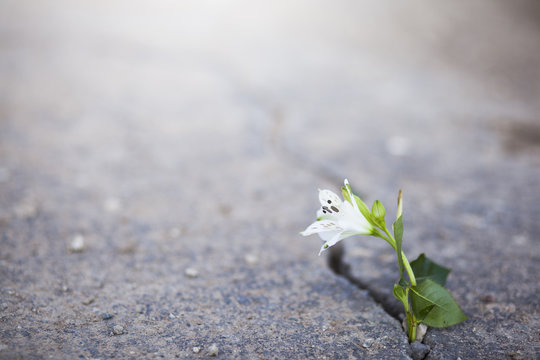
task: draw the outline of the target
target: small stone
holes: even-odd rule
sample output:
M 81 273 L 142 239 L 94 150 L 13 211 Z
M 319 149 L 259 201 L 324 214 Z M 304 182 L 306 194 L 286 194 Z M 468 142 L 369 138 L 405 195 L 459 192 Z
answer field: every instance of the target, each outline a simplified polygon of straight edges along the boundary
M 249 265 L 254 265 L 258 263 L 258 257 L 256 255 L 252 254 L 246 254 L 244 257 L 245 262 Z
M 95 300 L 95 298 L 93 297 L 88 297 L 88 298 L 82 301 L 83 306 L 84 305 L 88 305 L 92 304 Z
M 367 338 L 367 340 L 366 338 L 362 344 L 362 347 L 367 348 L 371 347 L 374 341 L 374 339 L 372 338 Z
M 68 247 L 69 251 L 72 252 L 83 252 L 85 249 L 85 245 L 84 238 L 82 235 L 78 234 L 73 238 Z
M 428 327 L 428 326 L 422 323 L 417 326 L 417 332 L 416 341 L 418 342 L 422 342 L 425 335 L 427 331 Z
M 526 245 L 528 241 L 528 240 L 527 236 L 523 235 L 514 235 L 512 239 L 513 243 L 517 245 Z
M 208 349 L 207 353 L 209 357 L 210 356 L 217 356 L 219 352 L 219 348 L 218 347 L 216 344 L 212 344 Z
M 107 198 L 104 203 L 104 208 L 107 212 L 112 213 L 116 212 L 121 209 L 121 204 L 120 199 L 119 199 L 115 197 L 109 197 L 111 198 Z
M 170 319 L 175 319 L 176 317 L 174 314 L 170 313 L 169 316 Z
M 190 278 L 194 278 L 198 276 L 198 271 L 194 268 L 186 268 L 184 273 L 185 273 L 186 276 Z
M 105 313 L 102 315 L 102 319 L 105 320 L 109 320 L 113 318 L 114 316 L 114 315 L 109 313 Z
M 112 334 L 115 335 L 122 335 L 124 332 L 124 327 L 120 325 L 116 325 L 113 327 Z
M 429 346 L 417 341 L 416 341 L 411 344 L 412 356 L 413 360 L 420 360 L 424 359 L 429 352 L 430 350 Z
M 487 304 L 493 303 L 495 302 L 495 298 L 493 294 L 489 293 L 490 294 L 485 294 L 480 297 L 480 301 Z
M 198 353 L 199 353 L 201 349 L 199 348 L 201 347 L 196 346 L 192 348 L 192 351 L 197 354 Z

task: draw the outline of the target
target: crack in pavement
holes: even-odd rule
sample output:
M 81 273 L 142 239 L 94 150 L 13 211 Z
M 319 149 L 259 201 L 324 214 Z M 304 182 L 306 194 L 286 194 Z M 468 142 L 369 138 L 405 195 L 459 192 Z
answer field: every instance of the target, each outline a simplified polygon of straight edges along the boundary
M 342 277 L 360 289 L 367 291 L 369 296 L 389 315 L 399 321 L 400 325 L 405 317 L 404 316 L 399 302 L 394 297 L 375 288 L 366 281 L 358 277 L 355 277 L 350 270 L 350 265 L 344 261 L 345 250 L 343 244 L 339 243 L 329 249 L 329 254 L 327 258 L 327 265 L 335 274 Z M 414 359 L 424 359 L 429 354 L 429 350 L 423 357 L 413 356 Z M 414 351 L 411 345 L 411 352 L 415 353 Z M 406 336 L 405 331 L 403 336 Z

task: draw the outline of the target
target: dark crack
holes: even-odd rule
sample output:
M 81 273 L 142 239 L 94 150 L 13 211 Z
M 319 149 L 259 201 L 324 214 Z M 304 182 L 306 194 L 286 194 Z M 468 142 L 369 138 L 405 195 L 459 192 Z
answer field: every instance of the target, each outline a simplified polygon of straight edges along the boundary
M 400 325 L 404 318 L 404 314 L 402 310 L 402 305 L 390 294 L 381 291 L 373 287 L 366 281 L 353 275 L 350 269 L 350 265 L 344 261 L 345 249 L 342 243 L 339 243 L 329 249 L 329 253 L 327 259 L 327 264 L 334 273 L 344 278 L 354 285 L 363 290 L 367 291 L 369 296 L 389 315 L 399 321 Z M 429 350 L 425 355 L 420 353 L 413 348 L 412 344 L 410 344 L 413 358 L 421 360 L 427 357 Z
M 350 265 L 343 260 L 345 252 L 343 244 L 338 244 L 329 249 L 329 255 L 327 259 L 327 263 L 331 270 L 338 275 L 343 277 L 362 290 L 366 290 L 371 298 L 384 309 L 384 311 L 397 320 L 401 322 L 404 316 L 399 302 L 392 296 L 373 287 L 366 281 L 360 278 L 354 276 L 350 270 Z

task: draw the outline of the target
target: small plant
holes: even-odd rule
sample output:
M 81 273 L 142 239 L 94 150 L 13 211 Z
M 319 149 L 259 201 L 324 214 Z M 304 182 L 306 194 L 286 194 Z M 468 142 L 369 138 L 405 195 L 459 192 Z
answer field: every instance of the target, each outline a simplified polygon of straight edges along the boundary
M 329 247 L 350 236 L 357 235 L 369 235 L 381 238 L 391 245 L 396 252 L 399 272 L 399 281 L 394 285 L 393 294 L 403 304 L 406 316 L 409 343 L 415 341 L 417 327 L 421 323 L 438 328 L 448 327 L 468 319 L 449 292 L 444 287 L 450 269 L 444 267 L 431 260 L 423 254 L 410 263 L 402 250 L 403 225 L 402 214 L 402 195 L 400 190 L 398 197 L 397 214 L 391 233 L 386 225 L 385 218 L 386 211 L 381 202 L 376 200 L 370 210 L 358 196 L 353 194 L 349 183 L 345 179 L 342 191 L 344 200 L 330 190 L 319 190 L 319 197 L 321 207 L 317 213 L 317 220 L 300 233 L 305 236 L 317 233 L 325 241 L 320 250 L 319 255 Z M 406 271 L 408 280 L 404 276 Z

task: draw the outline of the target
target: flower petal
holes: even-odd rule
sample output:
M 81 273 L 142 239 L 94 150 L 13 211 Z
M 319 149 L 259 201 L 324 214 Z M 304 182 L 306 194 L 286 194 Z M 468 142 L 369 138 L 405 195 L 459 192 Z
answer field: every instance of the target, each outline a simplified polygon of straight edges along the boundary
M 319 199 L 322 205 L 324 206 L 337 205 L 339 206 L 342 202 L 338 195 L 333 192 L 329 190 L 320 190 L 319 193 Z
M 324 218 L 326 214 L 327 215 L 332 215 L 338 218 L 342 209 L 342 200 L 336 194 L 329 190 L 319 190 L 319 200 L 321 204 L 321 209 Z M 327 217 L 332 219 L 332 216 Z
M 335 221 L 329 220 L 319 220 L 321 221 L 316 221 L 307 227 L 304 231 L 300 233 L 301 235 L 306 236 L 317 233 L 332 231 L 341 231 L 342 229 L 338 227 Z
M 320 232 L 318 233 L 319 237 L 324 241 L 327 242 L 331 240 L 336 234 L 339 234 L 343 232 L 343 230 L 332 230 L 334 231 Z
M 342 232 L 338 232 L 330 239 L 323 244 L 319 252 L 319 257 L 323 251 L 330 247 L 334 245 L 338 242 L 343 239 L 342 235 L 344 234 Z

